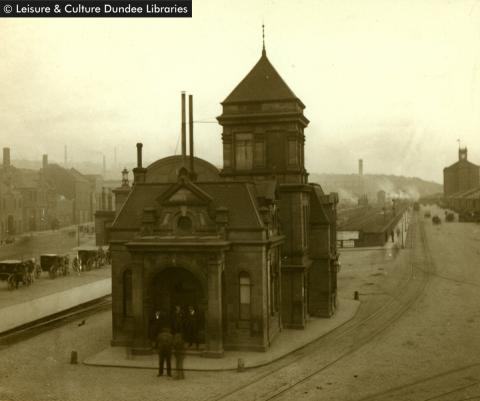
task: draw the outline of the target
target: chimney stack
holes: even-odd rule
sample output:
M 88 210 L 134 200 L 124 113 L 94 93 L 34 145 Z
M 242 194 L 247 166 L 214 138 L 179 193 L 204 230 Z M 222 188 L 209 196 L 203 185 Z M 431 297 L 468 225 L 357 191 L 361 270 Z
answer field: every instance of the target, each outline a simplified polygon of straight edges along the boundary
M 106 158 L 104 154 L 103 157 L 103 169 L 102 167 L 103 174 L 104 179 L 106 175 Z
M 142 149 L 143 145 L 142 143 L 138 143 L 136 144 L 137 150 L 137 168 L 142 168 Z
M 361 176 L 363 176 L 363 159 L 359 159 L 358 162 L 358 174 Z
M 195 177 L 194 170 L 194 147 L 193 126 L 193 96 L 189 94 L 189 147 L 190 171 L 191 177 Z
M 64 165 L 66 168 L 67 164 L 67 145 L 64 145 Z
M 185 163 L 186 155 L 186 96 L 184 91 L 182 91 L 181 96 L 181 140 L 182 154 L 183 160 Z
M 45 170 L 47 168 L 48 164 L 48 156 L 47 154 L 43 154 L 42 159 L 42 168 Z
M 146 173 L 147 169 L 142 167 L 142 150 L 143 144 L 141 143 L 137 143 L 137 167 L 133 169 L 134 179 L 134 183 L 141 183 L 145 182 Z
M 10 167 L 10 148 L 8 147 L 4 147 L 3 150 L 3 165 L 4 169 L 6 169 Z

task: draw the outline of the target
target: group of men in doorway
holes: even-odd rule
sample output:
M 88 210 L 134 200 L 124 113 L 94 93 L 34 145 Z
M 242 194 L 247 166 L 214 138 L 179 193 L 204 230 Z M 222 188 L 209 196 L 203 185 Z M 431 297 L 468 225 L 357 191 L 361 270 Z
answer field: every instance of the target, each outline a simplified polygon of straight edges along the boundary
M 159 367 L 158 376 L 163 376 L 164 366 L 166 363 L 167 376 L 171 377 L 171 358 L 173 353 L 175 360 L 176 379 L 184 379 L 183 364 L 185 356 L 186 343 L 190 347 L 195 346 L 198 351 L 199 345 L 199 318 L 197 310 L 191 304 L 185 312 L 179 305 L 176 305 L 172 313 L 169 314 L 162 310 L 156 311 L 150 326 L 151 328 L 151 339 L 154 346 L 157 349 L 159 358 Z

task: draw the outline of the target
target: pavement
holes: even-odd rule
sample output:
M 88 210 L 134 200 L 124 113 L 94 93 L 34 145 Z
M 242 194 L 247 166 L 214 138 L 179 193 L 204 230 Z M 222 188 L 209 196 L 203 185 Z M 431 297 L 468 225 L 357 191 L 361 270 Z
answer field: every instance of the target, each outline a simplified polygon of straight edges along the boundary
M 0 281 L 0 329 L 0 333 L 4 332 L 31 322 L 107 295 L 111 294 L 111 269 L 109 266 L 96 270 L 82 272 L 79 276 L 71 270 L 69 276 L 60 276 L 50 280 L 47 272 L 42 272 L 40 278 L 35 280 L 30 286 L 19 285 L 18 289 L 8 290 L 6 281 Z M 92 245 L 95 239 L 93 235 L 83 235 L 79 238 L 67 234 L 73 227 L 69 227 L 61 230 L 36 232 L 24 237 L 27 239 L 0 247 L 0 260 L 9 259 L 21 259 L 34 257 L 38 260 L 39 255 L 46 253 L 74 254 L 73 249 L 79 242 L 83 245 Z
M 80 275 L 73 275 L 52 279 L 44 278 L 36 281 L 29 287 L 20 286 L 19 289 L 10 291 L 4 287 L 0 292 L 0 329 L 0 333 L 5 332 L 24 325 L 64 311 L 111 294 L 111 279 L 110 268 L 104 268 L 94 271 L 85 272 Z
M 22 303 L 34 301 L 39 298 L 45 297 L 53 294 L 89 284 L 97 281 L 111 278 L 111 271 L 110 267 L 105 267 L 100 269 L 83 272 L 79 275 L 71 271 L 70 275 L 57 277 L 54 280 L 49 278 L 47 272 L 42 272 L 42 276 L 34 281 L 31 285 L 27 287 L 22 284 L 20 284 L 18 289 L 8 290 L 6 281 L 0 281 L 0 315 L 3 308 Z
M 287 329 L 282 330 L 266 352 L 231 351 L 225 351 L 223 358 L 206 358 L 195 352 L 188 353 L 184 363 L 185 370 L 192 371 L 224 371 L 237 369 L 239 359 L 243 360 L 245 368 L 254 368 L 270 364 L 306 346 L 346 323 L 354 317 L 361 302 L 348 299 L 340 299 L 336 314 L 330 318 L 311 318 L 307 324 L 307 328 L 303 330 Z M 132 355 L 126 347 L 110 347 L 86 359 L 83 364 L 95 366 L 153 369 L 158 369 L 158 358 L 156 354 L 148 355 Z

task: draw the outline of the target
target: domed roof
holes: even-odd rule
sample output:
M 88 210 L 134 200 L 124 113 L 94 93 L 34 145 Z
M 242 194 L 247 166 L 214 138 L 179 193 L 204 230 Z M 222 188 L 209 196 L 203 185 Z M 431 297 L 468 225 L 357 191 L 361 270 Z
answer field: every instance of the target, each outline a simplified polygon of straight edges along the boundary
M 184 163 L 182 155 L 174 155 L 176 156 L 171 156 L 160 159 L 154 162 L 147 167 L 146 182 L 165 183 L 170 183 L 177 182 L 179 170 L 183 167 L 189 167 L 189 159 L 188 155 Z M 220 181 L 219 170 L 214 165 L 200 158 L 194 157 L 194 165 L 195 173 L 197 177 L 197 181 L 203 182 L 212 181 Z

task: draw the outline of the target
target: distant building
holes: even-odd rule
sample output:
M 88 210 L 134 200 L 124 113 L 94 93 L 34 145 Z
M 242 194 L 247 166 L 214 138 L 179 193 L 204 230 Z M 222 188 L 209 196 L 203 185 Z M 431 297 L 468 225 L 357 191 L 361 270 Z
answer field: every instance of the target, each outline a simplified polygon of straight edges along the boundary
M 377 205 L 380 206 L 384 206 L 386 203 L 387 198 L 386 196 L 386 192 L 383 190 L 381 190 L 377 192 Z
M 325 194 L 320 186 L 308 182 L 304 161 L 304 130 L 309 122 L 303 113 L 304 105 L 285 83 L 268 59 L 264 50 L 259 61 L 222 104 L 224 109 L 218 120 L 222 128 L 224 168 L 220 171 L 205 160 L 175 156 L 158 160 L 146 168 L 142 167 L 142 144 L 137 145 L 137 165 L 132 186 L 124 179 L 121 187 L 115 189 L 116 212 L 102 211 L 96 212 L 96 226 L 108 236 L 112 257 L 113 335 L 112 344 L 132 346 L 135 352 L 149 352 L 151 345 L 151 318 L 156 310 L 163 310 L 168 314 L 176 304 L 185 307 L 192 305 L 198 310 L 201 342 L 205 344 L 205 356 L 221 356 L 224 349 L 266 350 L 283 327 L 306 328 L 309 316 L 330 316 L 335 312 L 337 288 L 336 209 L 338 199 L 336 194 Z M 103 243 L 105 239 L 98 235 L 97 240 Z
M 8 178 L 3 182 L 4 176 L 2 173 L 2 180 L 0 183 L 0 241 L 6 241 L 14 236 L 22 233 L 24 224 L 23 221 L 22 196 L 20 192 L 14 189 Z
M 56 164 L 51 164 L 45 163 L 41 171 L 45 176 L 47 181 L 52 185 L 56 193 L 73 202 L 73 207 L 72 211 L 73 217 L 73 223 L 80 224 L 93 221 L 94 209 L 96 205 L 95 191 L 97 187 L 95 180 L 88 178 L 73 168 L 66 169 Z
M 467 147 L 463 148 L 459 148 L 458 153 L 459 160 L 455 163 L 448 167 L 444 168 L 444 195 L 447 197 L 459 192 L 467 191 L 468 190 L 480 186 L 480 167 L 477 165 L 467 160 Z

